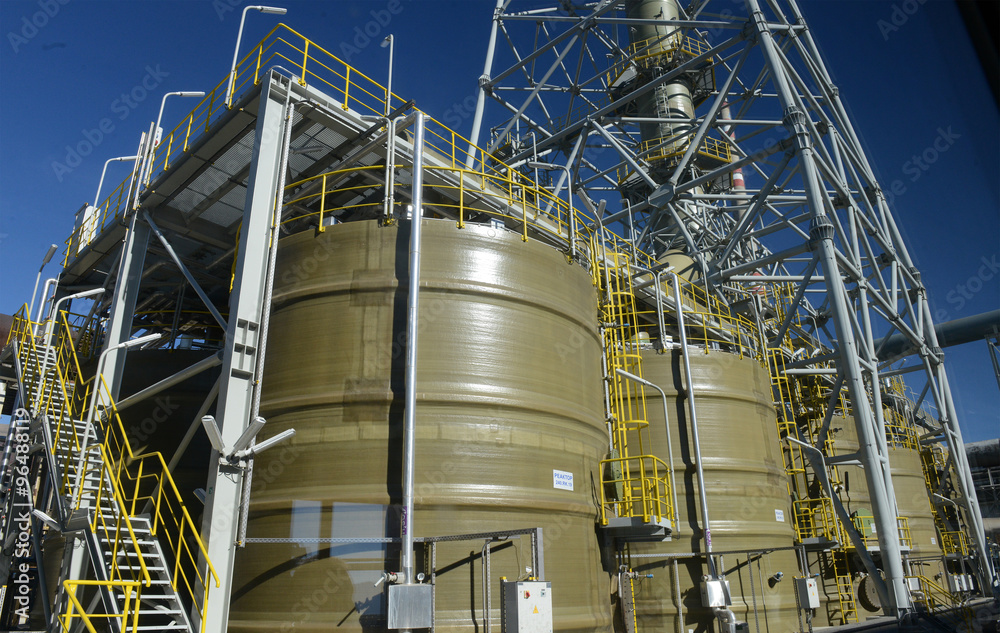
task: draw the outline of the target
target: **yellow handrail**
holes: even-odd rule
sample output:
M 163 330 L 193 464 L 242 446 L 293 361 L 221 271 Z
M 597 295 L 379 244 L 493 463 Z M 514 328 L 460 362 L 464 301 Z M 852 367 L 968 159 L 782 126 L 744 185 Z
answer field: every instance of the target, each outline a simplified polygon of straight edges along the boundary
M 136 631 L 138 624 L 138 609 L 132 610 L 131 605 L 139 605 L 141 594 L 142 583 L 127 581 L 69 580 L 65 580 L 63 584 L 69 603 L 66 614 L 57 616 L 60 623 L 67 633 L 73 630 L 73 619 L 79 619 L 90 633 L 98 633 L 91 619 L 106 620 L 118 619 L 122 622 L 118 627 L 120 631 Z M 78 587 L 109 587 L 116 588 L 124 594 L 124 605 L 121 613 L 108 613 L 94 612 L 88 613 L 79 600 L 76 593 Z M 131 626 L 129 626 L 129 615 L 131 615 Z
M 165 538 L 174 561 L 172 585 L 177 592 L 183 584 L 190 605 L 200 605 L 203 624 L 210 583 L 198 564 L 198 555 L 203 556 L 210 576 L 218 588 L 220 582 L 206 549 L 160 452 L 135 455 L 103 375 L 84 380 L 74 346 L 73 330 L 65 313 L 60 314 L 54 326 L 55 363 L 47 367 L 42 366 L 34 332 L 43 330 L 51 324 L 33 324 L 26 305 L 15 317 L 9 339 L 19 341 L 19 358 L 24 364 L 24 373 L 35 378 L 44 386 L 34 405 L 38 412 L 48 414 L 55 427 L 53 452 L 68 428 L 70 449 L 61 474 L 61 494 L 72 496 L 77 482 L 88 479 L 88 468 L 96 468 L 97 489 L 87 494 L 75 495 L 76 508 L 83 507 L 85 497 L 93 512 L 91 531 L 101 532 L 112 548 L 110 579 L 107 584 L 123 590 L 136 584 L 151 585 L 151 578 L 138 546 L 131 519 L 140 511 L 139 501 L 151 501 L 155 509 L 151 523 L 151 533 Z M 97 408 L 104 411 L 97 423 L 102 426 L 103 441 L 86 447 L 73 422 L 86 418 L 92 387 L 98 389 Z M 138 562 L 139 574 L 130 565 L 120 566 L 120 553 L 130 548 Z M 108 512 L 102 508 L 101 499 L 113 498 L 117 511 Z M 80 457 L 83 452 L 99 454 L 101 461 L 90 467 L 91 460 Z M 73 597 L 64 621 L 73 618 Z M 78 470 L 78 463 L 84 464 L 84 473 Z M 191 538 L 197 546 L 192 550 Z

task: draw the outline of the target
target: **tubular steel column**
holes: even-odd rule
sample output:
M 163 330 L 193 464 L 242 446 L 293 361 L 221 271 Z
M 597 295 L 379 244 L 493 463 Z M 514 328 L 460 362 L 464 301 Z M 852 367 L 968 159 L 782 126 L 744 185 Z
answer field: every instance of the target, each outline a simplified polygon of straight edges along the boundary
M 909 593 L 906 585 L 898 534 L 895 500 L 884 479 L 889 477 L 888 456 L 882 453 L 875 426 L 876 422 L 868 396 L 860 362 L 859 342 L 852 325 L 852 318 L 833 239 L 835 230 L 825 208 L 826 197 L 813 158 L 812 139 L 805 123 L 806 118 L 791 90 L 784 66 L 778 54 L 765 18 L 756 0 L 747 0 L 748 9 L 759 40 L 759 44 L 769 65 L 779 97 L 785 109 L 784 124 L 794 140 L 812 219 L 810 231 L 810 244 L 822 265 L 839 347 L 839 370 L 850 393 L 860 445 L 859 454 L 864 467 L 878 531 L 878 538 L 890 601 L 889 608 L 898 616 L 910 609 Z M 866 356 L 875 357 L 872 348 Z
M 260 345 L 258 327 L 263 309 L 267 271 L 270 228 L 279 188 L 286 96 L 279 88 L 277 75 L 271 74 L 263 85 L 257 117 L 256 135 L 233 288 L 230 300 L 217 414 L 224 443 L 231 447 L 248 425 L 252 404 L 255 377 L 254 370 L 257 351 Z M 220 579 L 221 587 L 212 587 L 209 592 L 204 630 L 208 633 L 224 633 L 227 629 L 231 591 L 243 473 L 238 467 L 219 465 L 216 459 L 211 464 L 207 485 L 202 533 L 211 559 Z
M 133 212 L 129 228 L 122 252 L 118 277 L 111 304 L 104 345 L 105 351 L 123 343 L 131 337 L 131 329 L 138 290 L 142 280 L 142 275 L 150 231 L 149 226 L 139 218 L 137 212 Z M 113 398 L 118 398 L 127 350 L 119 347 L 107 355 L 104 366 L 104 373 Z

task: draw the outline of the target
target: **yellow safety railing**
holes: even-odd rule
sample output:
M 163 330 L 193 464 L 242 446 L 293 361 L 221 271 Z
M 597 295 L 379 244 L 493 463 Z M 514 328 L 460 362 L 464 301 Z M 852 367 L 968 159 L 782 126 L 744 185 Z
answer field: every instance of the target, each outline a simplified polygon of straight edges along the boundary
M 867 515 L 857 514 L 852 517 L 852 521 L 856 530 L 861 537 L 863 542 L 867 547 L 878 546 L 878 535 L 874 526 L 874 515 Z M 897 516 L 897 533 L 901 547 L 912 548 L 912 538 L 907 516 Z M 844 533 L 844 542 L 846 547 L 853 548 L 853 544 Z
M 858 622 L 858 616 L 853 583 L 848 560 L 847 553 L 841 549 L 823 554 L 832 557 L 834 575 L 837 587 L 838 601 L 840 606 L 842 623 L 846 624 L 851 621 Z
M 912 401 L 908 397 L 908 389 L 901 376 L 892 376 L 884 380 L 887 386 L 884 391 L 883 404 L 883 417 L 885 425 L 886 438 L 889 445 L 916 451 L 920 449 L 918 433 L 912 418 Z
M 963 600 L 961 596 L 957 595 L 942 585 L 923 575 L 905 576 L 909 580 L 916 580 L 918 588 L 915 592 L 911 587 L 911 596 L 914 602 L 923 606 L 930 611 L 949 609 L 957 609 L 956 615 L 967 625 L 975 623 L 975 613 Z M 972 626 L 966 626 L 968 630 L 972 630 Z
M 647 67 L 666 64 L 673 60 L 676 53 L 681 52 L 689 56 L 694 57 L 708 52 L 710 48 L 706 43 L 689 36 L 683 36 L 678 32 L 670 34 L 652 37 L 632 43 L 625 51 L 626 55 L 614 62 L 606 73 L 607 86 L 612 86 L 633 62 L 641 67 Z
M 516 170 L 508 170 L 504 173 L 470 170 L 459 164 L 449 166 L 425 165 L 426 178 L 433 178 L 436 191 L 453 192 L 454 200 L 449 200 L 447 194 L 432 203 L 425 203 L 425 208 L 436 209 L 443 214 L 456 216 L 459 228 L 463 228 L 469 215 L 488 209 L 491 216 L 505 218 L 522 233 L 522 239 L 526 241 L 530 235 L 537 238 L 545 234 L 569 242 L 571 232 L 577 244 L 589 244 L 592 230 L 587 226 L 593 221 L 575 208 L 570 210 L 567 200 L 555 196 Z M 383 204 L 381 196 L 371 196 L 369 201 L 357 201 L 361 193 L 383 189 L 384 184 L 372 182 L 358 184 L 351 176 L 367 172 L 382 175 L 384 164 L 330 171 L 287 185 L 286 191 L 296 196 L 284 203 L 286 208 L 297 209 L 283 219 L 284 225 L 315 217 L 318 231 L 324 231 L 324 217 L 347 212 L 376 211 L 381 215 Z M 320 205 L 318 210 L 302 212 L 302 207 L 315 201 Z M 394 197 L 394 205 L 399 206 L 404 199 Z M 453 159 L 446 155 L 445 162 Z
M 234 95 L 260 82 L 267 68 L 277 65 L 296 75 L 300 84 L 313 85 L 340 100 L 344 109 L 353 109 L 364 115 L 384 115 L 387 99 L 393 108 L 405 102 L 395 94 L 389 99 L 383 86 L 286 25 L 279 24 L 245 55 L 237 65 L 234 83 Z M 511 199 L 524 188 L 538 192 L 538 200 L 544 200 L 543 190 L 519 174 L 512 174 L 509 168 L 459 134 L 428 116 L 425 140 L 426 146 L 436 152 L 452 170 L 463 171 L 488 180 L 487 185 L 507 191 Z M 194 145 L 198 137 L 209 129 L 227 109 L 225 95 L 229 78 L 227 74 L 174 129 L 165 133 L 155 151 L 152 165 L 139 186 L 147 185 Z M 95 235 L 110 223 L 123 215 L 129 204 L 131 175 L 98 206 Z M 66 241 L 64 265 L 74 258 L 88 236 L 86 228 L 81 226 Z M 566 204 L 555 199 L 556 209 L 568 220 Z M 578 225 L 581 233 L 586 223 L 582 222 Z
M 748 357 L 756 360 L 763 366 L 766 362 L 761 348 L 757 325 L 745 316 L 732 313 L 728 306 L 719 301 L 716 297 L 707 295 L 704 290 L 693 284 L 682 283 L 680 288 L 681 300 L 685 323 L 685 330 L 688 344 L 701 347 L 705 354 L 709 354 L 714 350 L 724 351 L 742 358 Z M 649 334 L 650 339 L 656 338 L 658 325 L 655 311 L 646 310 L 636 312 L 642 323 L 639 329 Z M 673 283 L 668 280 L 663 282 L 661 290 L 665 296 L 673 297 Z M 665 315 L 669 315 L 671 311 L 665 310 Z
M 89 633 L 99 633 L 93 620 L 97 620 L 101 631 L 108 630 L 110 621 L 118 619 L 117 629 L 123 633 L 138 630 L 138 609 L 133 607 L 139 604 L 141 597 L 142 583 L 133 582 L 100 581 L 92 580 L 65 580 L 63 584 L 69 603 L 65 614 L 56 614 L 64 632 L 78 630 L 73 620 L 80 620 Z M 79 587 L 94 587 L 99 589 L 103 587 L 122 592 L 124 604 L 122 613 L 87 612 L 76 593 Z
M 645 522 L 668 520 L 675 526 L 675 510 L 670 502 L 672 485 L 670 470 L 664 461 L 652 454 L 652 447 L 648 437 L 648 422 L 643 386 L 617 373 L 619 369 L 641 378 L 640 332 L 636 325 L 631 259 L 626 253 L 606 252 L 603 258 L 595 258 L 596 275 L 600 282 L 602 334 L 606 358 L 607 406 L 612 442 L 612 454 L 601 462 L 602 480 L 600 522 L 606 526 L 613 517 L 641 518 Z
M 26 305 L 15 317 L 9 339 L 16 340 L 24 374 L 43 387 L 32 405 L 38 413 L 48 415 L 53 426 L 53 454 L 62 445 L 70 444 L 60 475 L 60 494 L 73 500 L 73 509 L 87 508 L 93 512 L 90 530 L 104 537 L 111 551 L 108 585 L 126 594 L 138 583 L 149 587 L 151 579 L 138 545 L 131 518 L 147 511 L 146 504 L 152 505 L 151 533 L 165 541 L 174 564 L 172 586 L 188 605 L 200 609 L 203 624 L 210 583 L 198 564 L 199 553 L 204 557 L 209 575 L 219 587 L 219 579 L 191 517 L 160 453 L 134 454 L 103 375 L 98 376 L 94 424 L 100 428 L 102 441 L 89 444 L 74 422 L 86 419 L 92 396 L 94 378 L 84 380 L 74 346 L 74 333 L 64 312 L 60 313 L 58 322 L 32 323 Z M 42 364 L 39 337 L 52 337 L 55 362 Z M 85 494 L 81 487 L 86 480 L 97 486 Z M 110 508 L 101 501 L 111 500 Z M 87 459 L 92 454 L 100 459 Z
M 968 538 L 965 532 L 959 531 L 949 531 L 941 533 L 942 548 L 946 554 L 956 554 L 964 557 L 969 555 L 969 545 Z
M 673 162 L 683 156 L 690 146 L 694 129 L 690 133 L 684 136 L 676 135 L 669 137 L 661 137 L 645 140 L 639 144 L 638 151 L 636 158 L 651 164 L 663 162 Z M 720 164 L 732 162 L 732 154 L 730 146 L 726 141 L 706 136 L 695 153 L 695 158 L 700 157 L 709 159 Z M 625 164 L 617 169 L 617 182 L 622 185 L 636 172 L 629 164 Z
M 151 534 L 159 538 L 173 564 L 171 585 L 185 603 L 199 608 L 203 625 L 208 592 L 213 580 L 219 587 L 219 578 L 208 556 L 207 549 L 172 477 L 162 454 L 158 452 L 135 454 L 130 444 L 125 428 L 103 375 L 99 376 L 97 408 L 102 410 L 104 468 L 120 498 L 120 506 L 129 517 L 151 512 Z M 203 573 L 199 565 L 199 554 L 207 562 L 207 573 Z
M 834 509 L 832 499 L 824 496 L 797 499 L 793 501 L 794 522 L 797 538 L 801 543 L 811 538 L 823 538 L 832 542 L 839 541 L 841 535 L 840 528 Z

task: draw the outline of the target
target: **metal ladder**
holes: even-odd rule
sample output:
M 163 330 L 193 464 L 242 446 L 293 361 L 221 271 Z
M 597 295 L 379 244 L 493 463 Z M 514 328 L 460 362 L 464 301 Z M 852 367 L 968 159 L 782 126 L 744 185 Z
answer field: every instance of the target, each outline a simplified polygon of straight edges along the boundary
M 841 611 L 842 623 L 859 622 L 852 580 L 850 572 L 847 552 L 841 549 L 832 551 L 827 554 L 832 558 L 832 567 L 837 589 L 838 599 Z
M 607 251 L 597 271 L 602 299 L 601 311 L 603 340 L 605 355 L 606 404 L 612 448 L 608 459 L 602 460 L 601 523 L 606 526 L 630 520 L 633 526 L 660 526 L 672 531 L 675 515 L 670 500 L 669 470 L 665 462 L 653 454 L 649 437 L 645 398 L 642 386 L 619 374 L 618 369 L 641 378 L 640 339 L 633 291 L 631 259 L 626 253 Z M 609 489 L 614 489 L 614 498 L 609 500 L 606 496 Z
M 30 410 L 36 412 L 40 424 L 33 424 L 45 445 L 45 469 L 57 498 L 53 506 L 66 533 L 82 536 L 95 580 L 65 580 L 57 591 L 50 630 L 74 630 L 92 619 L 105 621 L 114 633 L 138 631 L 185 631 L 192 633 L 196 630 L 177 592 L 170 561 L 154 534 L 148 516 L 130 516 L 111 476 L 113 463 L 122 457 L 107 455 L 108 447 L 101 443 L 100 418 L 90 425 L 79 415 L 87 409 L 74 411 L 73 400 L 86 402 L 86 397 L 74 392 L 83 382 L 73 371 L 67 357 L 72 351 L 72 338 L 61 330 L 54 346 L 28 333 L 15 348 L 16 368 Z M 77 589 L 97 586 L 97 595 L 88 605 L 81 604 Z M 103 605 L 103 611 L 96 613 L 98 598 Z M 81 461 L 81 450 L 84 443 L 88 447 Z

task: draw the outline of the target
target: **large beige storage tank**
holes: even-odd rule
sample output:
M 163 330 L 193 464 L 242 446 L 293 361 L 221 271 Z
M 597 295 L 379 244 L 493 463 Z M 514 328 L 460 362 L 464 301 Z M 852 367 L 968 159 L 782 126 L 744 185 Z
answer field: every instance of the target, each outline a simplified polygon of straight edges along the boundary
M 757 361 L 721 352 L 706 353 L 692 349 L 691 361 L 714 552 L 768 551 L 748 556 L 745 552 L 724 554 L 719 571 L 729 579 L 734 611 L 738 619 L 749 622 L 752 630 L 777 632 L 799 631 L 792 577 L 799 574 L 790 504 L 781 456 L 768 372 Z M 666 390 L 678 497 L 680 534 L 667 543 L 630 545 L 633 554 L 704 552 L 693 445 L 690 434 L 689 409 L 683 393 L 686 382 L 679 350 L 661 354 L 648 351 L 642 355 L 642 376 Z M 637 583 L 636 599 L 639 630 L 644 633 L 677 631 L 678 600 L 683 606 L 684 630 L 716 631 L 712 611 L 701 606 L 700 577 L 708 572 L 704 557 L 678 560 L 679 579 L 674 579 L 672 562 L 656 558 L 633 558 L 634 569 L 655 576 Z M 661 398 L 654 390 L 647 390 L 647 407 L 652 445 L 665 461 L 668 453 Z M 781 571 L 782 580 L 768 582 Z M 680 596 L 676 596 L 675 583 L 680 582 Z
M 609 444 L 603 416 L 596 296 L 589 273 L 557 251 L 503 230 L 473 225 L 458 230 L 452 221 L 424 220 L 416 422 L 416 537 L 543 527 L 545 579 L 552 582 L 555 628 L 564 632 L 607 631 L 611 624 L 608 576 L 603 570 L 595 531 L 598 464 Z M 354 222 L 290 236 L 281 242 L 261 408 L 271 434 L 294 426 L 298 433 L 288 447 L 267 452 L 256 462 L 248 537 L 296 539 L 296 543 L 250 543 L 237 558 L 230 631 L 385 631 L 384 589 L 372 587 L 383 571 L 399 571 L 399 546 L 364 543 L 318 543 L 311 539 L 399 536 L 409 223 L 383 228 L 372 222 Z M 436 630 L 475 632 L 483 627 L 481 540 L 440 543 L 436 553 Z M 500 626 L 500 575 L 512 580 L 533 574 L 528 537 L 493 544 L 491 626 Z M 573 473 L 573 490 L 554 488 L 553 469 Z

